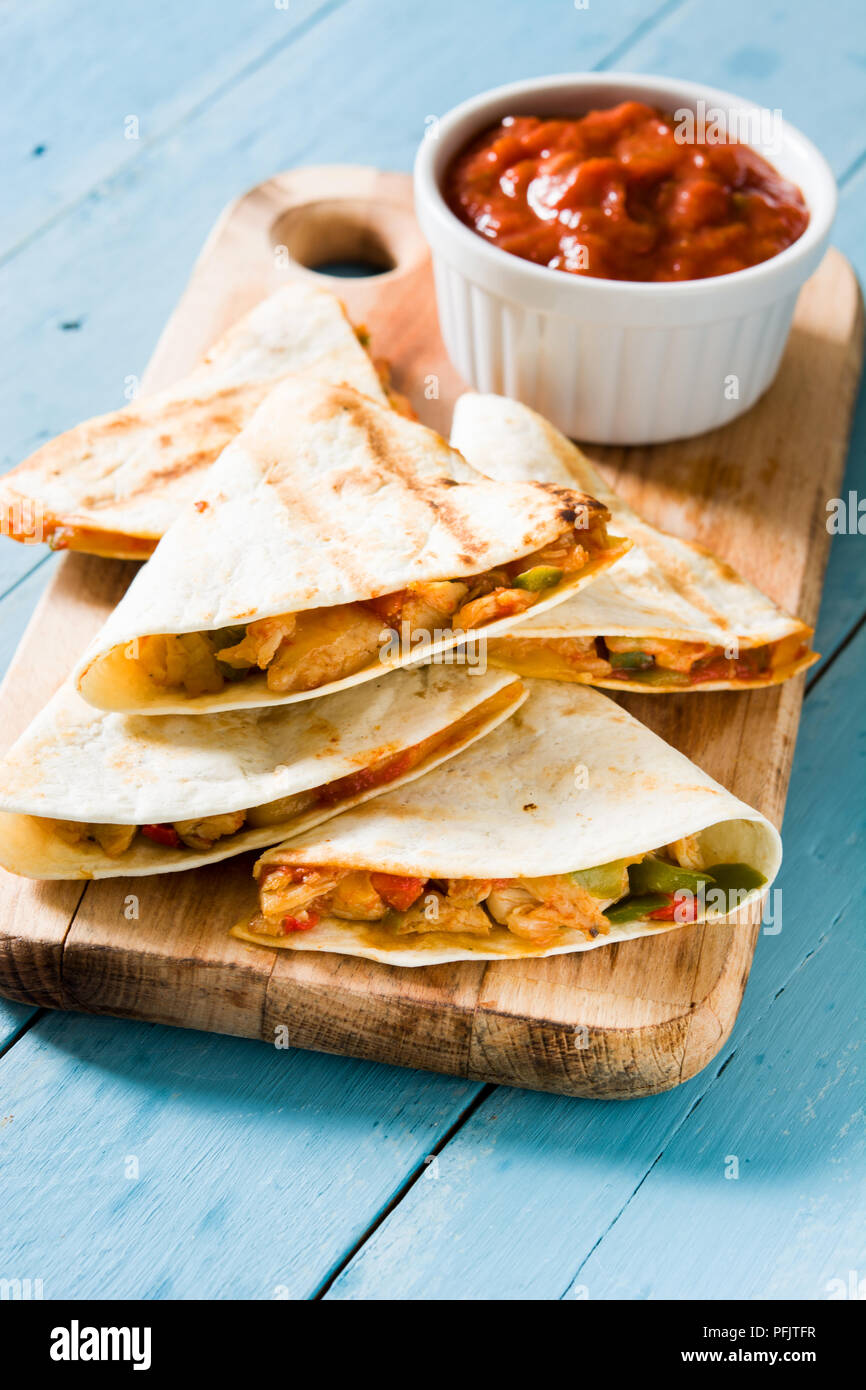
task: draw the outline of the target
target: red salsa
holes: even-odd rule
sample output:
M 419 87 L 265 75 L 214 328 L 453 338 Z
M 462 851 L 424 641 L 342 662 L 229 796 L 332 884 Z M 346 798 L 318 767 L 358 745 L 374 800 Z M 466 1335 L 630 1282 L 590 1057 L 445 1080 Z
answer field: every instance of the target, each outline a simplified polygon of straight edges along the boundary
M 767 260 L 800 238 L 810 219 L 801 191 L 744 142 L 678 141 L 676 117 L 633 100 L 607 110 L 596 110 L 576 119 L 541 119 L 530 116 L 510 116 L 472 141 L 448 166 L 444 192 L 450 207 L 465 224 L 507 252 L 553 269 L 600 278 L 636 281 L 675 281 L 699 279 L 733 272 Z

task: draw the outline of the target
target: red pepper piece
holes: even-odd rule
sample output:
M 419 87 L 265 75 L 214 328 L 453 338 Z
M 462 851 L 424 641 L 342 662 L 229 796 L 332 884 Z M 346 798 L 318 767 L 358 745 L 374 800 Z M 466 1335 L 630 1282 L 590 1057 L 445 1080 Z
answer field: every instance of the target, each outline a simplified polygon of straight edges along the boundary
M 283 917 L 281 925 L 284 934 L 289 934 L 293 932 L 310 930 L 315 927 L 320 919 L 318 913 L 308 908 L 296 915 L 287 914 Z
M 648 919 L 660 921 L 692 922 L 696 920 L 698 909 L 698 897 L 693 893 L 689 899 L 680 898 L 677 902 L 676 895 L 672 895 L 669 904 L 662 908 L 647 914 Z
M 180 846 L 181 840 L 173 825 L 165 823 L 147 825 L 141 826 L 141 833 L 148 838 L 161 845 L 175 848 Z
M 405 911 L 416 901 L 423 891 L 426 880 L 417 878 L 378 873 L 371 873 L 370 880 L 372 887 L 389 906 L 399 911 Z

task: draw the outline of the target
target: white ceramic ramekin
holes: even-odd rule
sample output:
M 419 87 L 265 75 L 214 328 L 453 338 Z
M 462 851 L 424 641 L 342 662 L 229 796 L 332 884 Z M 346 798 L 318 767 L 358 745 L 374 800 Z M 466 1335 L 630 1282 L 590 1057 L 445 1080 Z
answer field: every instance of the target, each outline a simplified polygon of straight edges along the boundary
M 785 121 L 778 123 L 779 139 L 748 141 L 783 174 L 801 188 L 810 211 L 810 223 L 801 238 L 772 259 L 742 271 L 706 279 L 668 283 L 634 283 L 578 276 L 540 266 L 503 251 L 468 228 L 447 207 L 440 184 L 452 157 L 473 137 L 508 114 L 572 115 L 634 98 L 667 110 L 719 110 L 760 121 L 760 107 L 726 93 L 679 80 L 635 75 L 563 74 L 510 84 L 468 100 L 440 119 L 423 141 L 415 162 L 415 200 L 419 222 L 432 250 L 440 323 L 447 350 L 460 374 L 478 390 L 508 395 L 532 406 L 574 437 L 603 444 L 644 444 L 693 435 L 723 424 L 748 409 L 772 383 L 786 342 L 797 294 L 825 251 L 837 202 L 832 170 L 811 142 Z

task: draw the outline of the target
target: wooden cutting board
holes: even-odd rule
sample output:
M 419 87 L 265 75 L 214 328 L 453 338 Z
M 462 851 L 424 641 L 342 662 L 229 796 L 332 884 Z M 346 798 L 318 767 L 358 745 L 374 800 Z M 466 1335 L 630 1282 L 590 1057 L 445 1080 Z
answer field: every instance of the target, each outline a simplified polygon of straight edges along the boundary
M 670 1088 L 700 1070 L 720 1048 L 736 1019 L 759 930 L 755 919 L 736 925 L 686 928 L 650 939 L 547 960 L 466 964 L 402 970 L 347 957 L 246 947 L 226 933 L 251 901 L 250 855 L 208 869 L 144 879 L 38 884 L 0 872 L 0 992 L 23 1002 L 162 1022 L 580 1096 L 635 1097 Z M 706 544 L 787 608 L 814 622 L 827 553 L 826 500 L 839 492 L 861 358 L 862 310 L 856 279 L 844 257 L 832 250 L 803 292 L 780 376 L 764 399 L 741 420 L 695 440 L 643 449 L 589 449 L 625 497 L 657 525 Z M 464 388 L 444 354 L 438 330 L 429 256 L 413 215 L 409 176 L 333 165 L 281 174 L 227 207 L 207 242 L 147 371 L 145 389 L 159 389 L 185 373 L 219 333 L 288 276 L 309 275 L 308 266 L 354 258 L 388 268 L 376 277 L 321 281 L 341 294 L 354 320 L 368 325 L 374 352 L 391 360 L 395 386 L 409 395 L 421 419 L 447 434 L 454 398 Z M 804 685 L 802 676 L 776 689 L 752 693 L 622 697 L 630 710 L 746 801 L 781 823 Z M 66 557 L 31 622 L 0 692 L 0 745 L 7 747 L 54 691 L 135 572 L 130 563 L 72 555 Z

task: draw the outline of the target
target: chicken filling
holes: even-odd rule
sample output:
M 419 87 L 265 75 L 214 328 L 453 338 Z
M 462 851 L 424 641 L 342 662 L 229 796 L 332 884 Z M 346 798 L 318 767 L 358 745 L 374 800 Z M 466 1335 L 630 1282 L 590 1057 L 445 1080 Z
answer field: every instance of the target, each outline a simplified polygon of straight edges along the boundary
M 707 643 L 662 639 L 612 636 L 549 639 L 511 638 L 496 639 L 491 645 L 491 656 L 498 656 L 503 663 L 528 672 L 530 667 L 553 659 L 558 669 L 589 680 L 619 680 L 646 685 L 680 685 L 684 687 L 714 681 L 749 681 L 770 677 L 776 671 L 795 663 L 806 654 L 807 646 L 798 633 L 774 643 L 742 649 L 736 657 L 727 655 L 724 648 Z
M 250 922 L 250 932 L 269 938 L 313 930 L 323 918 L 382 923 L 396 938 L 418 934 L 441 933 L 483 938 L 498 928 L 542 951 L 556 946 L 567 932 L 579 931 L 588 941 L 609 934 L 611 926 L 644 921 L 651 923 L 683 923 L 702 919 L 707 909 L 728 914 L 765 881 L 759 872 L 747 864 L 717 864 L 707 867 L 699 836 L 693 834 L 653 852 L 570 873 L 539 877 L 482 879 L 409 877 L 354 868 L 281 862 L 280 848 L 265 856 L 255 868 L 259 883 L 260 909 Z
M 573 526 L 542 549 L 505 566 L 459 580 L 425 581 L 361 602 L 271 616 L 243 625 L 210 632 L 139 637 L 134 656 L 155 686 L 184 690 L 191 697 L 221 692 L 229 682 L 242 681 L 264 671 L 268 690 L 283 695 L 315 689 L 350 676 L 376 662 L 383 647 L 392 645 L 395 634 L 413 646 L 455 630 L 477 630 L 498 619 L 527 612 L 565 577 L 581 570 L 609 545 L 602 521 L 593 515 L 587 528 L 578 532 Z

